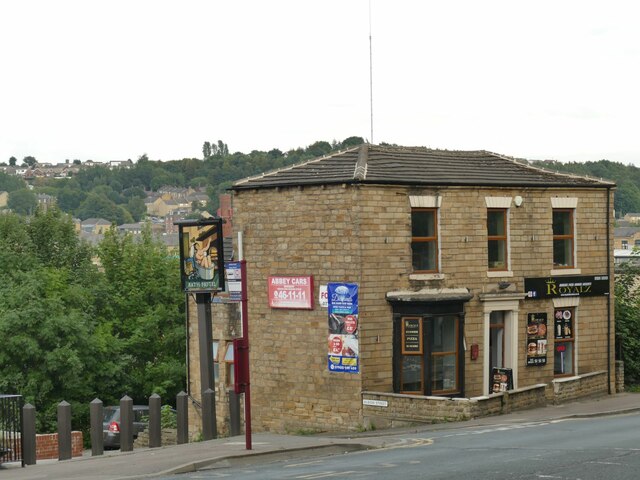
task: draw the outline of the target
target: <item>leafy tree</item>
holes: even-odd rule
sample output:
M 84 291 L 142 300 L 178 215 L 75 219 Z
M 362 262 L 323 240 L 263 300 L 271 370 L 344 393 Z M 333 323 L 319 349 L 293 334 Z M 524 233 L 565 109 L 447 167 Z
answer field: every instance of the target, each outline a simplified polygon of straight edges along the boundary
M 10 193 L 17 190 L 24 189 L 26 185 L 23 179 L 16 176 L 10 175 L 5 174 L 4 172 L 0 172 L 0 191 L 6 191 Z
M 112 222 L 121 223 L 126 223 L 124 222 L 118 222 L 119 217 L 121 214 L 117 205 L 111 200 L 104 195 L 92 192 L 86 198 L 80 205 L 76 211 L 76 215 L 82 220 L 85 220 L 89 218 L 103 218 Z
M 347 138 L 341 142 L 340 148 L 344 149 L 353 147 L 358 146 L 366 142 L 364 140 L 362 137 L 357 136 L 353 136 Z
M 211 157 L 212 153 L 211 143 L 209 141 L 205 141 L 203 145 L 202 151 L 203 153 L 203 159 L 207 159 Z
M 3 340 L 3 347 L 0 351 L 0 360 L 3 370 L 0 380 L 0 391 L 20 393 L 37 408 L 40 431 L 51 431 L 55 424 L 55 406 L 62 400 L 84 405 L 97 392 L 114 388 L 112 376 L 117 376 L 117 370 L 106 357 L 111 354 L 107 343 L 98 333 L 95 319 L 96 287 L 99 283 L 98 272 L 92 263 L 89 247 L 79 241 L 70 220 L 53 209 L 46 213 L 39 212 L 29 223 L 16 215 L 7 215 L 0 217 L 0 274 L 4 280 L 0 284 L 0 334 Z
M 306 152 L 314 157 L 320 157 L 330 153 L 332 149 L 331 144 L 325 141 L 318 141 L 306 148 Z
M 31 191 L 25 188 L 13 191 L 9 196 L 7 206 L 16 213 L 23 215 L 30 215 L 35 213 L 37 206 L 37 199 L 35 194 Z
M 60 209 L 66 212 L 74 212 L 87 197 L 86 193 L 79 189 L 69 187 L 65 187 L 58 192 L 56 196 L 57 198 L 57 204 Z
M 15 166 L 17 162 L 17 161 L 16 157 L 12 156 L 11 156 L 9 160 L 9 165 L 11 166 Z
M 99 246 L 98 254 L 104 270 L 106 288 L 101 293 L 104 299 L 100 314 L 110 335 L 122 339 L 122 353 L 128 360 L 129 368 L 127 377 L 123 379 L 121 389 L 138 401 L 155 392 L 166 398 L 173 398 L 184 386 L 185 353 L 184 338 L 184 295 L 180 288 L 178 269 L 178 260 L 167 255 L 163 244 L 153 239 L 148 225 L 140 239 L 136 240 L 130 235 L 120 235 L 112 228 Z
M 25 156 L 23 159 L 23 164 L 27 165 L 30 167 L 32 167 L 37 164 L 37 161 L 35 157 L 31 156 Z
M 134 221 L 139 221 L 144 218 L 147 212 L 146 205 L 143 199 L 137 196 L 133 196 L 129 198 L 126 208 L 131 215 Z
M 615 284 L 615 319 L 617 351 L 623 355 L 625 373 L 625 383 L 636 385 L 640 383 L 640 338 L 637 334 L 640 330 L 640 296 L 638 296 L 638 280 L 640 273 L 640 269 L 629 262 L 620 266 L 620 271 L 616 273 Z M 636 252 L 640 257 L 640 252 Z

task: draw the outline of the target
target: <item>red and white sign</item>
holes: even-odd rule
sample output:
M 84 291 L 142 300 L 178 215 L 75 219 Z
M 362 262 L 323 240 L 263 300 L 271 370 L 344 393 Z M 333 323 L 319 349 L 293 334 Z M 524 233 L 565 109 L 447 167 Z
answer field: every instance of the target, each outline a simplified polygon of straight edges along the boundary
M 269 276 L 268 281 L 268 287 L 269 305 L 271 308 L 292 309 L 313 309 L 313 276 Z

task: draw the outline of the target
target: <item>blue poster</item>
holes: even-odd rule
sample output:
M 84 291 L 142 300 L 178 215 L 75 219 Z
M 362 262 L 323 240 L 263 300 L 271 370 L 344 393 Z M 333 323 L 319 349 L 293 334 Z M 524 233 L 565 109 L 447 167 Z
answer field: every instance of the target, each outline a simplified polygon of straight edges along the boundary
M 358 298 L 358 285 L 347 283 L 329 283 L 327 287 L 328 299 L 328 325 L 329 329 L 328 342 L 328 367 L 331 372 L 359 373 L 359 345 L 358 341 L 359 325 Z

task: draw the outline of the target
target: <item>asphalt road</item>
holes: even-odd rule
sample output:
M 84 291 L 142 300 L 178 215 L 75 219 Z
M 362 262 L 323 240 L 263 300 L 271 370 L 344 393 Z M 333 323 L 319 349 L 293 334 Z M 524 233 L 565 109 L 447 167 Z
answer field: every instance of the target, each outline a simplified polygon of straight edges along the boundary
M 338 478 L 343 479 L 371 478 L 386 480 L 436 479 L 495 480 L 510 479 L 607 480 L 635 480 L 640 478 L 640 414 L 623 415 L 544 422 L 495 425 L 486 427 L 452 428 L 448 429 L 394 437 L 395 447 L 328 457 L 240 465 L 224 464 L 212 469 L 184 475 L 160 477 L 165 480 L 185 480 L 227 478 L 240 478 L 244 480 L 293 479 L 309 480 Z M 261 460 L 249 459 L 254 463 Z

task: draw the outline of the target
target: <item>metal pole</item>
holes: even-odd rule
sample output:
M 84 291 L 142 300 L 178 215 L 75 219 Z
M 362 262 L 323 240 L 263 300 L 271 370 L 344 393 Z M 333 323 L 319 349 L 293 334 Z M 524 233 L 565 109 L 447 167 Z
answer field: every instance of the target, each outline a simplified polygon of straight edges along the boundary
M 246 360 L 249 361 L 249 341 L 248 318 L 247 274 L 246 263 L 244 259 L 240 259 L 241 269 L 241 282 L 242 298 L 241 302 L 242 328 L 244 342 L 244 346 L 247 350 Z M 247 364 L 247 376 L 245 390 L 245 432 L 246 450 L 252 450 L 251 424 L 251 411 L 250 388 L 250 370 Z

